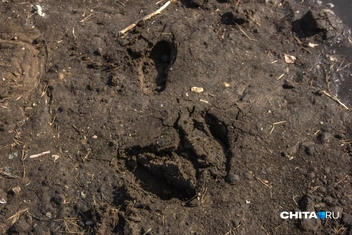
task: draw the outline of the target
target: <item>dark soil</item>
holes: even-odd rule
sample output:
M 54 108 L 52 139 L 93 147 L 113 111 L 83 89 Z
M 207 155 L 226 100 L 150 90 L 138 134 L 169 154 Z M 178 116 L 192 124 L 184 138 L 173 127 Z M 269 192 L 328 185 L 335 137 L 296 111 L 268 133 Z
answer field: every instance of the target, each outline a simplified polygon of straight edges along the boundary
M 138 25 L 122 36 L 119 31 L 162 6 L 165 2 L 135 0 L 41 1 L 37 3 L 3 0 L 0 4 L 0 175 L 0 232 L 6 234 L 346 234 L 352 233 L 352 195 L 351 178 L 352 134 L 351 113 L 327 95 L 337 94 L 334 79 L 350 74 L 344 55 L 335 53 L 334 48 L 352 47 L 348 32 L 332 12 L 310 1 L 248 0 L 232 1 L 198 0 L 173 2 L 160 14 Z M 327 210 L 341 213 L 338 220 L 284 220 L 280 218 L 281 211 L 310 211 Z

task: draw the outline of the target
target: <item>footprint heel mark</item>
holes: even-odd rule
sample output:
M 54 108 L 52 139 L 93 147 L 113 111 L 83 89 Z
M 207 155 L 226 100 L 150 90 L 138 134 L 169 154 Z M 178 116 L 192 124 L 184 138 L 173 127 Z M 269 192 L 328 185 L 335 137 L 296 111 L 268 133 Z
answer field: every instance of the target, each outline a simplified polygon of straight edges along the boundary
M 219 143 L 219 145 L 222 147 L 223 155 L 221 155 L 226 157 L 222 160 L 224 161 L 226 168 L 225 170 L 227 175 L 230 169 L 230 161 L 232 156 L 232 152 L 230 151 L 230 147 L 228 135 L 228 129 L 226 124 L 218 119 L 215 115 L 209 113 L 205 113 L 204 118 L 209 130 L 215 141 Z
M 149 57 L 153 60 L 155 67 L 157 71 L 157 75 L 155 79 L 156 89 L 157 92 L 162 92 L 166 87 L 168 76 L 168 72 L 170 68 L 170 67 L 174 62 L 176 58 L 177 53 L 177 49 L 174 43 L 164 40 L 160 40 L 162 41 L 157 42 L 151 51 Z

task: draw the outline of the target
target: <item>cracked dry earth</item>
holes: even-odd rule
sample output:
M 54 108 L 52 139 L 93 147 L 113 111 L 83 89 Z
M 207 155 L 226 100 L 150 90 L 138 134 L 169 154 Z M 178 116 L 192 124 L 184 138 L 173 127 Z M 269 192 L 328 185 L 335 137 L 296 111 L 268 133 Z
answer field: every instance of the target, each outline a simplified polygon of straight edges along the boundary
M 243 0 L 239 1 L 191 0 L 174 1 L 160 14 L 139 24 L 122 36 L 119 31 L 162 6 L 166 2 L 93 0 L 89 1 L 39 1 L 35 3 L 5 0 L 0 2 L 0 159 L 0 231 L 4 234 L 350 234 L 352 230 L 352 196 L 351 177 L 352 135 L 350 111 L 333 100 L 339 89 L 334 80 L 351 74 L 343 55 L 336 52 L 351 48 L 349 32 L 331 10 L 319 6 L 315 1 Z M 333 211 L 341 215 L 335 220 L 284 220 L 280 218 L 281 211 L 320 211 Z M 340 101 L 349 107 L 349 99 Z

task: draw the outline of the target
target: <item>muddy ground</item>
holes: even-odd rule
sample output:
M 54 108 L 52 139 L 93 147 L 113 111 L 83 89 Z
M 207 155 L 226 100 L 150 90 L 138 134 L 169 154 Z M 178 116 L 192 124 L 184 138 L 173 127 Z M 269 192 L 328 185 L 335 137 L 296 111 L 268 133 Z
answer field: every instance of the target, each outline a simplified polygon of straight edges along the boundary
M 232 1 L 198 0 L 173 2 L 159 14 L 121 35 L 121 30 L 162 6 L 167 1 L 113 0 L 61 1 L 50 0 L 31 2 L 4 0 L 0 4 L 0 158 L 0 233 L 8 234 L 352 234 L 352 192 L 351 181 L 352 129 L 348 99 L 339 104 L 335 96 L 337 88 L 333 80 L 350 75 L 348 61 L 333 49 L 351 47 L 350 34 L 330 10 L 311 1 L 248 0 Z M 281 211 L 321 211 L 339 212 L 339 219 L 317 220 L 284 220 L 280 218 Z

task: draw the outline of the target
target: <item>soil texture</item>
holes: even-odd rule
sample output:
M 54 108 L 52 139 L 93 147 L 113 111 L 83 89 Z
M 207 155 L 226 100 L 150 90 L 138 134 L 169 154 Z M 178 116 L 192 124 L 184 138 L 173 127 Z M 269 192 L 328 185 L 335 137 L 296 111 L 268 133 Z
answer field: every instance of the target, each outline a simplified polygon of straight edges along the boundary
M 122 0 L 57 1 L 53 0 L 30 2 L 1 0 L 0 8 L 0 233 L 7 234 L 245 234 L 352 234 L 352 189 L 351 184 L 352 126 L 349 100 L 339 100 L 337 79 L 350 76 L 349 62 L 339 52 L 352 46 L 349 32 L 331 10 L 313 1 L 283 0 L 187 0 L 173 1 L 158 14 L 145 21 L 140 19 L 162 7 L 168 1 Z M 321 211 L 333 211 L 338 219 L 283 220 L 279 217 L 282 211 Z M 135 27 L 125 33 L 119 31 L 136 22 Z

